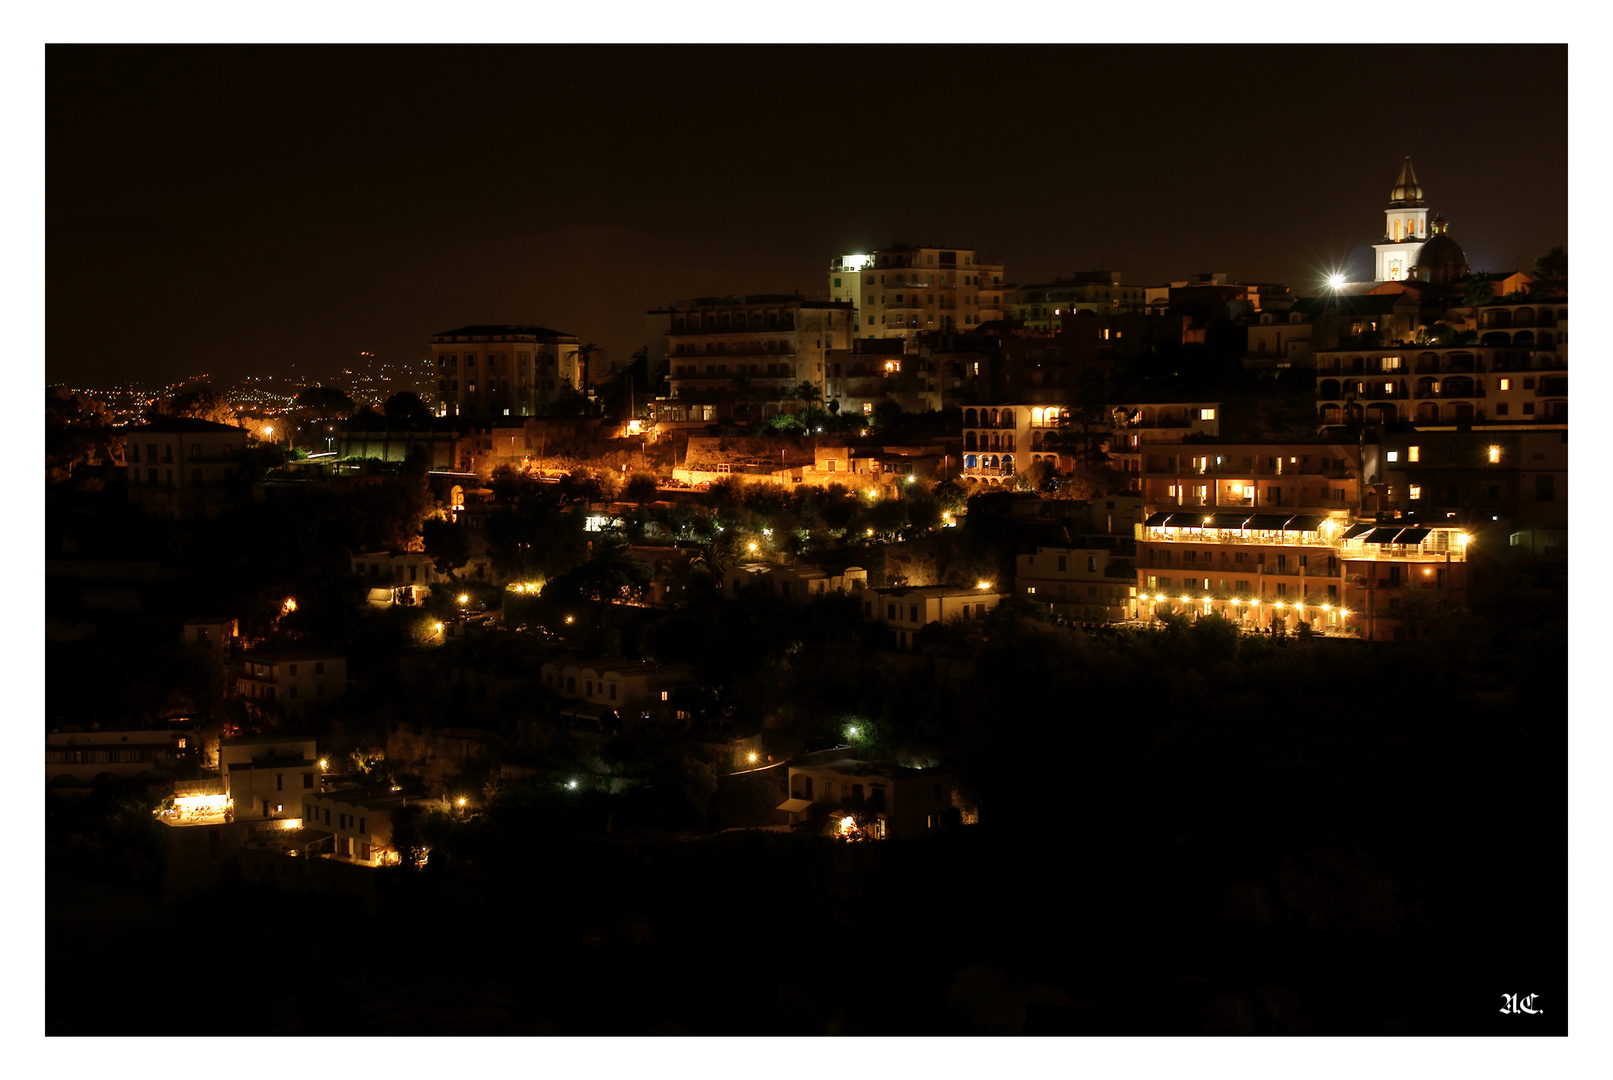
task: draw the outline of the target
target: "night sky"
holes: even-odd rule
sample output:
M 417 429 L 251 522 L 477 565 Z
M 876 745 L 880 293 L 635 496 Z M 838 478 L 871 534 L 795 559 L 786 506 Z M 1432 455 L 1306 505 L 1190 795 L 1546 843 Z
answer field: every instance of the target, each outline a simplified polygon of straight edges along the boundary
M 692 296 L 771 291 L 822 293 L 830 257 L 899 241 L 971 246 L 1005 260 L 1007 280 L 1022 284 L 1101 265 L 1140 285 L 1222 270 L 1235 280 L 1287 282 L 1302 292 L 1355 251 L 1358 276 L 1370 275 L 1370 243 L 1382 235 L 1384 204 L 1403 156 L 1411 154 L 1432 212 L 1443 213 L 1475 269 L 1508 272 L 1567 239 L 1568 78 L 1566 46 L 1334 47 L 384 47 L 48 47 L 46 54 L 47 381 L 77 385 L 325 371 L 370 351 L 389 361 L 425 357 L 430 334 L 471 322 L 534 321 L 599 343 L 619 362 L 644 341 L 644 311 Z

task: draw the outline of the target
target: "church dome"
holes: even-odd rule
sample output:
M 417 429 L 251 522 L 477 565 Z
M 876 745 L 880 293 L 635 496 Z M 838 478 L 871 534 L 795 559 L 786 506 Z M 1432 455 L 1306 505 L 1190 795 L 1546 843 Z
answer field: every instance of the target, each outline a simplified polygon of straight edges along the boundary
M 1461 246 L 1442 229 L 1420 247 L 1417 254 L 1417 262 L 1412 277 L 1435 284 L 1452 284 L 1470 273 Z
M 1389 204 L 1391 208 L 1418 206 L 1423 205 L 1423 192 L 1409 157 L 1404 162 L 1391 192 Z

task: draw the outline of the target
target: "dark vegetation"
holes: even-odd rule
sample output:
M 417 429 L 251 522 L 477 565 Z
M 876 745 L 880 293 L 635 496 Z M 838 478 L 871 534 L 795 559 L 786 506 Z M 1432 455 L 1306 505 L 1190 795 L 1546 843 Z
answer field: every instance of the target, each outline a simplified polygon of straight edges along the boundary
M 193 1034 L 197 1018 L 141 984 L 151 955 L 258 957 L 273 970 L 251 1007 L 208 1012 L 210 1034 L 1068 1033 L 1475 1033 L 1491 1031 L 1503 991 L 1566 1001 L 1565 855 L 1566 620 L 1448 617 L 1424 639 L 1392 645 L 1243 637 L 1217 618 L 1137 632 L 1058 627 L 1032 606 L 1006 602 L 983 620 L 925 629 L 913 654 L 892 655 L 845 595 L 794 606 L 761 598 L 724 599 L 715 587 L 723 568 L 751 557 L 740 539 L 771 530 L 772 552 L 867 568 L 875 585 L 916 573 L 963 585 L 1012 567 L 989 513 L 966 529 L 937 527 L 965 496 L 954 484 L 873 504 L 839 491 L 747 491 L 732 483 L 670 508 L 633 492 L 620 530 L 584 533 L 584 506 L 603 492 L 586 472 L 552 485 L 499 475 L 482 537 L 500 570 L 543 579 L 543 595 L 518 598 L 467 580 L 471 606 L 503 607 L 505 629 L 426 645 L 421 620 L 454 617 L 459 603 L 441 589 L 427 610 L 366 610 L 347 552 L 400 547 L 424 528 L 426 550 L 452 564 L 470 549 L 466 527 L 437 520 L 424 473 L 407 470 L 342 495 L 240 503 L 216 521 L 164 525 L 130 519 L 120 491 L 54 493 L 46 539 L 173 570 L 126 615 L 78 612 L 74 593 L 47 597 L 48 612 L 95 616 L 96 633 L 47 647 L 46 724 L 143 725 L 177 713 L 236 715 L 173 632 L 184 617 L 228 612 L 269 646 L 343 650 L 356 692 L 283 731 L 308 730 L 337 757 L 383 742 L 396 725 L 484 730 L 492 748 L 449 782 L 476 802 L 467 815 L 420 810 L 400 823 L 400 845 L 431 850 L 424 867 L 376 870 L 373 906 L 336 893 L 285 894 L 227 871 L 218 886 L 163 902 L 166 853 L 143 785 L 106 783 L 72 797 L 47 794 L 47 1023 L 52 1034 Z M 709 750 L 733 738 L 789 736 L 804 746 L 841 742 L 852 717 L 868 755 L 945 763 L 980 822 L 907 842 L 839 846 L 815 835 L 723 832 L 718 779 L 732 767 Z M 700 688 L 686 726 L 583 730 L 560 723 L 536 670 L 562 651 L 692 665 Z M 704 543 L 686 598 L 668 612 L 619 603 L 643 596 L 647 574 L 621 547 L 627 541 Z M 867 537 L 904 539 L 899 562 Z M 1567 1030 L 1562 1008 L 1533 1032 Z M 419 778 L 386 774 L 412 792 Z

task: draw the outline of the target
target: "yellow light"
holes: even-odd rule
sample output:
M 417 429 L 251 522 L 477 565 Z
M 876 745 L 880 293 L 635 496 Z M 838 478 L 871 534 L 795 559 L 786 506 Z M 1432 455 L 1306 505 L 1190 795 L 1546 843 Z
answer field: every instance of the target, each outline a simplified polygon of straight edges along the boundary
M 1234 607 L 1238 606 L 1243 602 L 1239 599 L 1235 597 L 1232 601 Z
M 569 625 L 574 622 L 573 616 L 568 615 L 565 619 L 565 623 Z
M 460 594 L 457 599 L 457 602 L 462 605 L 468 602 L 468 594 Z
M 748 755 L 748 761 L 751 763 L 755 763 L 758 759 L 758 755 L 753 752 Z
M 282 610 L 283 614 L 287 614 L 297 610 L 297 603 L 295 598 L 288 597 L 284 600 Z
M 1501 454 L 1501 446 L 1493 445 L 1488 448 L 1488 459 L 1490 463 L 1499 463 Z
M 464 807 L 466 804 L 466 800 L 464 797 L 460 797 L 457 801 L 457 805 L 460 807 Z
M 984 580 L 977 581 L 977 589 L 982 590 L 986 590 L 991 588 L 991 582 Z
M 755 542 L 750 542 L 748 546 L 749 551 L 753 553 L 758 550 L 758 544 Z
M 1321 609 L 1325 612 L 1331 610 L 1330 604 L 1326 603 L 1321 604 Z
M 444 629 L 444 624 L 440 622 L 433 623 L 434 632 L 440 632 Z
M 1190 596 L 1184 595 L 1180 598 L 1182 603 L 1186 603 L 1190 601 Z
M 321 770 L 327 770 L 329 766 L 328 759 L 319 759 L 318 765 Z
M 1282 609 L 1284 607 L 1284 603 L 1281 601 L 1275 601 L 1273 606 L 1278 609 Z
M 855 827 L 855 818 L 849 814 L 841 818 L 840 823 L 840 828 L 843 833 L 848 833 L 854 831 Z
M 1469 537 L 1466 533 L 1458 535 L 1458 542 L 1460 546 L 1465 546 L 1469 541 Z

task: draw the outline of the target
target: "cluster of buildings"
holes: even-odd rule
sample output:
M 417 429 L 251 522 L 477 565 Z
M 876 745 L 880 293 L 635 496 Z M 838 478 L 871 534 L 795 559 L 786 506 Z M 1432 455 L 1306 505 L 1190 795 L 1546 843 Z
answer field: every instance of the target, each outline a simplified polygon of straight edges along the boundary
M 1081 621 L 1145 620 L 1164 613 L 1223 614 L 1252 629 L 1336 632 L 1374 639 L 1401 632 L 1395 615 L 1413 583 L 1447 606 L 1468 602 L 1471 586 L 1501 588 L 1509 557 L 1566 561 L 1568 325 L 1566 283 L 1516 272 L 1479 295 L 1448 221 L 1431 211 L 1409 159 L 1391 185 L 1372 281 L 1333 280 L 1320 296 L 1296 298 L 1285 285 L 1229 282 L 1219 273 L 1151 287 L 1127 285 L 1116 271 L 1094 271 L 1025 286 L 1006 281 L 1003 261 L 970 248 L 901 244 L 831 260 L 823 298 L 773 294 L 698 298 L 647 313 L 647 358 L 666 372 L 667 393 L 611 433 L 646 440 L 673 435 L 678 451 L 663 484 L 696 489 L 731 476 L 774 484 L 833 484 L 891 494 L 907 478 L 964 480 L 1007 491 L 1103 462 L 1110 472 L 1102 520 L 1024 532 L 1014 592 Z M 528 466 L 551 445 L 598 421 L 541 417 L 562 395 L 587 393 L 589 348 L 572 335 L 532 326 L 476 324 L 434 336 L 435 412 L 458 425 L 333 429 L 334 456 L 422 462 L 453 486 L 456 511 L 498 465 Z M 1299 440 L 1225 438 L 1223 400 L 1094 400 L 1082 388 L 1125 358 L 1202 341 L 1215 322 L 1238 324 L 1248 336 L 1244 366 L 1259 372 L 1309 372 L 1315 387 L 1315 433 Z M 210 511 L 225 498 L 244 439 L 240 428 L 174 419 L 128 432 L 126 464 L 130 499 L 173 517 Z M 957 418 L 957 434 L 899 447 L 836 435 L 792 440 L 709 434 L 713 426 L 753 424 L 777 413 L 867 416 L 883 403 Z M 353 565 L 393 602 L 442 579 L 419 554 L 358 553 Z M 1469 571 L 1478 552 L 1497 563 L 1479 581 Z M 912 619 L 894 619 L 890 629 L 904 641 Z M 769 571 L 768 588 L 788 584 Z

